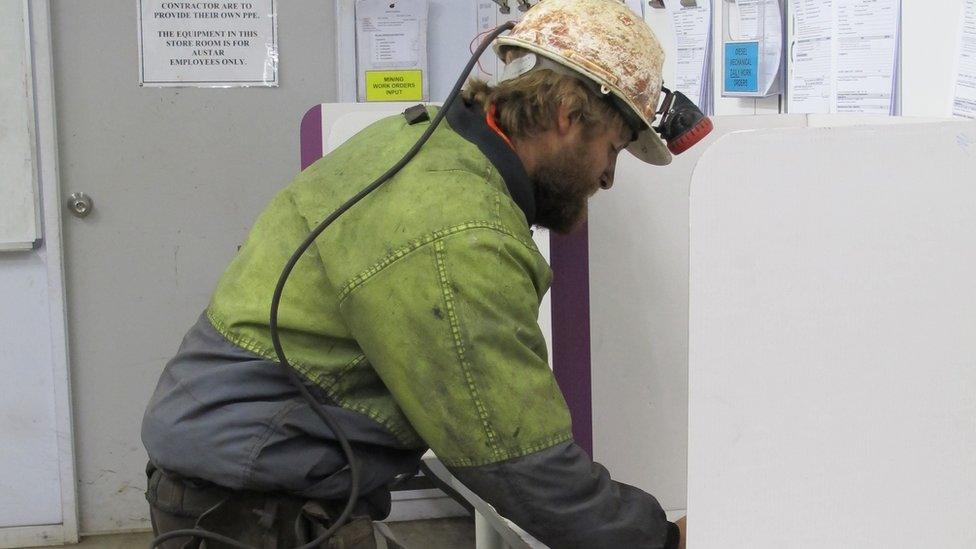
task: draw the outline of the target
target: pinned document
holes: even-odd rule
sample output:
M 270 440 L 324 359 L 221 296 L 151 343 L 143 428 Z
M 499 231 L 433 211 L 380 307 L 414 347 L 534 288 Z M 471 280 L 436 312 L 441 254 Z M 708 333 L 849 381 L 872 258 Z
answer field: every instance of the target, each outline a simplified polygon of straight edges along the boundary
M 729 24 L 729 33 L 732 40 L 739 41 L 759 40 L 760 36 L 761 24 L 760 17 L 761 5 L 764 0 L 736 0 L 730 3 L 727 7 L 730 11 Z
M 833 99 L 834 113 L 896 114 L 896 77 L 895 72 L 900 31 L 900 0 L 834 0 L 836 33 L 832 61 L 835 77 Z
M 478 45 L 494 30 L 500 25 L 510 22 L 519 22 L 525 13 L 517 9 L 509 9 L 508 13 L 503 13 L 495 2 L 487 0 L 478 0 L 477 5 L 477 20 L 476 29 L 477 33 L 470 42 L 469 51 L 473 54 Z M 505 64 L 493 52 L 482 56 L 473 72 L 476 77 L 492 85 L 496 84 Z
M 254 0 L 250 2 L 170 2 L 162 0 L 140 0 L 138 38 L 139 43 L 140 85 L 147 87 L 193 87 L 216 88 L 261 86 L 278 87 L 277 13 L 275 0 Z
M 727 9 L 723 10 L 723 96 L 742 97 L 764 97 L 782 93 L 783 53 L 783 8 L 779 0 L 725 0 Z
M 788 113 L 848 113 L 897 114 L 898 96 L 898 55 L 900 40 L 900 0 L 792 0 L 793 38 L 788 91 Z
M 672 87 L 688 96 L 706 115 L 714 111 L 711 90 L 711 65 L 709 61 L 711 57 L 711 0 L 672 0 L 666 5 L 673 23 L 676 40 L 676 80 Z
M 356 43 L 358 75 L 358 101 L 427 101 L 429 96 L 427 42 L 428 0 L 356 0 Z
M 832 71 L 833 21 L 832 0 L 793 0 L 792 6 L 794 33 L 790 79 L 788 94 L 788 113 L 831 113 Z
M 965 0 L 963 15 L 961 22 L 961 26 L 956 64 L 954 91 L 952 100 L 951 111 L 953 115 L 976 119 L 976 0 Z

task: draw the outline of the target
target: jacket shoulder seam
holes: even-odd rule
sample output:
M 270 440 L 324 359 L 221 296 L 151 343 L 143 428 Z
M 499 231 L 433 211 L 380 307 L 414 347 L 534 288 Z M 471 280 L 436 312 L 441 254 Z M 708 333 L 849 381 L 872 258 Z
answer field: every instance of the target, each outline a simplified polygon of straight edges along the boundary
M 406 447 L 412 447 L 418 444 L 417 437 L 408 429 L 404 428 L 385 415 L 369 407 L 341 397 L 336 389 L 338 378 L 343 376 L 367 359 L 364 354 L 360 354 L 341 369 L 338 376 L 330 383 L 322 378 L 329 377 L 321 372 L 316 373 L 316 369 L 301 361 L 289 359 L 290 364 L 303 376 L 318 386 L 338 407 L 360 413 L 375 421 L 385 428 L 399 441 Z M 238 346 L 272 362 L 278 367 L 282 367 L 278 362 L 273 350 L 266 350 L 264 346 L 246 337 L 230 333 L 224 324 L 217 317 L 212 308 L 208 308 L 207 317 L 218 333 L 233 344 Z

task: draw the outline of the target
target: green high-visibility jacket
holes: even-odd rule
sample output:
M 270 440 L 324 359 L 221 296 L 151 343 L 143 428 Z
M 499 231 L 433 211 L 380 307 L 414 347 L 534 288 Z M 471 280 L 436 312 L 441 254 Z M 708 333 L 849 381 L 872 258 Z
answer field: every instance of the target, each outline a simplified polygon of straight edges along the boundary
M 323 390 L 338 405 L 374 418 L 407 446 L 429 445 L 448 466 L 480 465 L 522 456 L 571 439 L 568 409 L 549 369 L 545 342 L 537 321 L 539 305 L 550 284 L 551 270 L 533 242 L 525 214 L 509 196 L 500 173 L 479 149 L 446 127 L 435 132 L 420 154 L 390 181 L 337 220 L 319 239 L 293 271 L 282 296 L 279 324 L 283 346 L 291 364 Z M 269 204 L 220 282 L 206 314 L 216 329 L 230 341 L 265 358 L 276 360 L 268 332 L 269 300 L 283 264 L 315 225 L 391 166 L 414 144 L 428 124 L 409 125 L 402 115 L 378 121 L 304 172 Z

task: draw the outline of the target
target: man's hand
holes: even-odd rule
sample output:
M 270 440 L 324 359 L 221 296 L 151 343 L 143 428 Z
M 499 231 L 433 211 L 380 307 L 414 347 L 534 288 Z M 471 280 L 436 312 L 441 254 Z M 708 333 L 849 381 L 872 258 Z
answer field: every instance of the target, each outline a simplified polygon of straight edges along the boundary
M 686 522 L 686 517 L 682 517 L 675 523 L 678 527 L 680 532 L 680 539 L 678 547 L 680 549 L 686 549 L 686 533 L 687 529 Z

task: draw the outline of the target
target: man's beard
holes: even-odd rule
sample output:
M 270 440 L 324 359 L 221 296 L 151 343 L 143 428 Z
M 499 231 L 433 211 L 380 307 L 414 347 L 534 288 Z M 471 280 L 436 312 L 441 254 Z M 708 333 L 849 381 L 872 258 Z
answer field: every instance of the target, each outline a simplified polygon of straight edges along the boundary
M 535 224 L 564 235 L 570 232 L 586 218 L 588 197 L 592 194 L 595 184 L 585 179 L 585 174 L 589 172 L 583 160 L 586 156 L 587 144 L 582 142 L 576 147 L 561 150 L 538 165 L 530 176 L 534 189 L 536 215 Z

